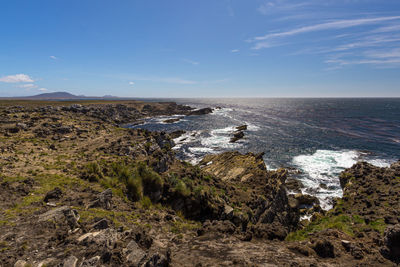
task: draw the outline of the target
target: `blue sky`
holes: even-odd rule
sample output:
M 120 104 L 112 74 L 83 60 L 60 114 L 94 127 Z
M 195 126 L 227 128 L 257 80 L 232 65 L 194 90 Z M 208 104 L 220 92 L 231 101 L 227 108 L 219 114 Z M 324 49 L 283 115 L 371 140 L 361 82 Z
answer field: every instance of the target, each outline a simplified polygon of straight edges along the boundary
M 95 95 L 110 95 L 137 97 L 328 97 L 377 96 L 381 97 L 400 96 L 400 0 L 306 0 L 302 1 L 274 0 L 117 0 L 113 1 L 107 0 L 4 0 L 0 5 L 0 96 L 32 95 L 43 92 L 66 91 L 76 94 Z

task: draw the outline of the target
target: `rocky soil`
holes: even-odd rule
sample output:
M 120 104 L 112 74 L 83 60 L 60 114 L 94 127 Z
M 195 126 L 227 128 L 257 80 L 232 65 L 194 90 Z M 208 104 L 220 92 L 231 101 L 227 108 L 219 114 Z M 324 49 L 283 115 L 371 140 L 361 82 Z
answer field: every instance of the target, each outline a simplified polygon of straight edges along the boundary
M 378 168 L 365 163 L 359 163 L 342 173 L 340 178 L 345 197 L 336 200 L 334 208 L 326 213 L 320 209 L 316 199 L 302 194 L 288 195 L 287 188 L 295 186 L 293 180 L 288 180 L 288 170 L 267 171 L 261 154 L 231 152 L 206 156 L 196 167 L 176 159 L 172 148 L 174 144 L 170 136 L 180 134 L 127 129 L 121 126 L 140 123 L 146 117 L 164 115 L 198 116 L 213 112 L 210 108 L 197 110 L 172 103 L 147 103 L 135 101 L 82 101 L 78 102 L 2 101 L 0 108 L 0 266 L 233 266 L 396 266 L 400 257 L 400 227 L 399 223 L 400 163 L 394 164 L 389 168 Z M 311 221 L 300 221 L 300 215 L 306 212 L 313 215 Z

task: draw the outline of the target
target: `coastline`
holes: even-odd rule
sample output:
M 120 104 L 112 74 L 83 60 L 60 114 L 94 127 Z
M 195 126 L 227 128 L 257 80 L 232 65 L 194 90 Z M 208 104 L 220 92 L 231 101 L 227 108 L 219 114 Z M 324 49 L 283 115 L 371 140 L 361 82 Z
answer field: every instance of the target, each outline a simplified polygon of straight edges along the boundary
M 287 195 L 287 170 L 268 171 L 260 154 L 230 152 L 205 157 L 198 167 L 176 159 L 171 138 L 167 133 L 118 127 L 125 124 L 138 122 L 147 116 L 151 117 L 163 115 L 198 116 L 209 113 L 210 109 L 196 110 L 178 104 L 134 101 L 91 101 L 55 102 L 43 101 L 11 102 L 1 101 L 1 193 L 0 236 L 1 264 L 8 266 L 20 261 L 35 265 L 42 263 L 54 265 L 70 260 L 76 263 L 129 266 L 192 266 L 196 263 L 212 266 L 224 264 L 244 266 L 249 265 L 275 264 L 291 266 L 294 262 L 302 266 L 323 263 L 335 265 L 346 263 L 356 264 L 364 262 L 390 266 L 392 257 L 390 244 L 384 240 L 386 227 L 398 224 L 396 213 L 399 209 L 376 211 L 375 215 L 369 213 L 377 206 L 398 205 L 398 199 L 390 199 L 395 192 L 386 195 L 387 184 L 398 190 L 398 164 L 391 168 L 380 168 L 358 164 L 342 174 L 341 183 L 346 195 L 337 201 L 332 210 L 325 212 L 320 208 L 316 199 L 300 193 L 293 196 Z M 371 200 L 366 199 L 372 185 L 378 184 L 382 194 Z M 311 222 L 299 221 L 300 214 L 310 212 Z M 349 207 L 357 202 L 365 214 Z M 358 179 L 369 176 L 370 185 Z M 354 192 L 361 197 L 361 202 L 354 198 Z M 357 193 L 361 187 L 367 195 Z M 382 179 L 389 183 L 376 183 Z M 363 229 L 356 233 L 355 228 Z

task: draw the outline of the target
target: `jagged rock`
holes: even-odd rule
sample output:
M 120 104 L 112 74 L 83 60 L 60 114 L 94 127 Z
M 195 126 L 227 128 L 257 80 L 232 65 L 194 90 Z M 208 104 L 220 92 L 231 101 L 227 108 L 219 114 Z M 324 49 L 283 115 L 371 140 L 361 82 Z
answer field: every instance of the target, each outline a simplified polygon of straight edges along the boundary
M 89 259 L 85 260 L 81 263 L 80 267 L 96 267 L 100 260 L 100 256 L 96 256 L 94 257 L 93 257 Z
M 98 207 L 106 209 L 110 209 L 112 205 L 112 191 L 110 188 L 104 191 L 99 194 L 98 195 L 95 201 L 91 202 L 88 206 L 88 208 L 91 208 Z
M 169 134 L 172 139 L 175 139 L 181 136 L 187 132 L 182 130 L 178 130 L 170 133 Z
M 247 125 L 240 125 L 242 126 L 238 126 L 237 125 L 236 130 L 241 131 L 247 130 Z
M 317 197 L 306 194 L 299 193 L 294 196 L 296 200 L 298 200 L 300 205 L 303 205 L 310 206 L 314 204 L 319 204 L 319 199 Z
M 313 246 L 312 245 L 313 250 L 317 253 L 317 255 L 323 258 L 333 258 L 335 257 L 334 248 L 333 244 L 329 241 L 325 239 L 321 239 L 323 240 L 317 240 Z
M 66 259 L 65 259 L 63 263 L 63 267 L 75 267 L 77 266 L 78 258 L 76 258 L 76 257 L 72 255 L 70 256 Z
M 224 214 L 223 214 L 226 219 L 232 219 L 234 213 L 234 209 L 228 205 L 225 205 L 224 208 Z
M 48 258 L 42 261 L 37 264 L 37 267 L 42 267 L 51 266 L 52 264 L 53 263 L 54 263 L 56 259 L 54 258 Z
M 169 257 L 165 257 L 165 256 L 158 253 L 156 253 L 146 262 L 144 266 L 147 267 L 168 267 L 170 262 L 170 261 Z
M 201 109 L 196 110 L 189 112 L 188 116 L 189 115 L 205 115 L 213 112 L 214 111 L 210 108 L 203 108 Z
M 169 119 L 162 121 L 165 123 L 173 123 L 177 122 L 181 120 L 181 118 L 172 118 L 174 119 Z
M 78 220 L 79 222 L 80 217 L 78 213 L 75 209 L 66 209 L 68 210 L 64 210 L 63 212 L 68 225 L 70 226 L 71 230 L 75 229 L 75 228 L 79 227 Z
M 387 227 L 384 233 L 384 246 L 381 250 L 382 255 L 386 258 L 396 263 L 400 263 L 400 224 L 395 225 Z
M 90 228 L 95 229 L 101 230 L 103 229 L 107 229 L 109 226 L 109 221 L 106 219 L 102 219 L 92 225 Z
M 14 267 L 24 267 L 29 264 L 24 260 L 18 260 L 14 265 Z
M 62 192 L 60 188 L 57 187 L 52 190 L 48 192 L 44 198 L 44 202 L 48 202 L 51 199 L 57 199 L 57 200 L 61 198 Z
M 126 259 L 129 264 L 136 266 L 140 266 L 140 263 L 142 263 L 146 256 L 146 255 L 145 251 L 142 250 L 135 241 L 133 241 L 133 240 L 129 242 L 127 246 L 123 251 L 126 256 Z
M 301 188 L 305 187 L 304 186 L 299 180 L 292 178 L 288 178 L 285 182 L 285 184 L 288 190 L 293 191 L 297 193 L 299 193 L 301 192 Z
M 28 128 L 27 124 L 23 123 L 18 123 L 17 122 L 16 127 L 22 130 L 24 130 L 28 129 Z
M 41 222 L 42 222 L 50 220 L 60 220 L 64 218 L 64 211 L 71 210 L 71 208 L 67 206 L 61 206 L 63 207 L 56 208 L 48 211 L 40 215 L 39 216 L 38 221 Z
M 243 138 L 244 136 L 244 135 L 243 131 L 238 131 L 240 132 L 235 132 L 233 136 L 230 140 L 230 143 L 234 143 Z
M 93 232 L 87 233 L 81 236 L 77 239 L 77 242 L 83 245 L 95 244 L 98 245 L 105 246 L 112 249 L 115 243 L 120 239 L 120 235 L 116 230 L 108 228 L 109 229 L 102 230 L 97 232 Z

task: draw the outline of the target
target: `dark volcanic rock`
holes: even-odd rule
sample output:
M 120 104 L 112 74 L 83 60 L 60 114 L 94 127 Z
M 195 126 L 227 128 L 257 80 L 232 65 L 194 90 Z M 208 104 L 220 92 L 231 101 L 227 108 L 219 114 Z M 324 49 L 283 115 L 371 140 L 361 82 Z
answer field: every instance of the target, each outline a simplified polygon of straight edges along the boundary
M 388 259 L 393 261 L 397 263 L 400 263 L 400 224 L 396 224 L 398 225 L 388 227 L 385 231 L 384 236 L 384 248 L 382 248 L 382 255 Z
M 213 112 L 214 111 L 210 108 L 204 108 L 196 110 L 190 112 L 188 115 L 205 115 Z
M 331 242 L 325 239 L 323 239 L 321 240 L 316 241 L 312 248 L 313 248 L 317 255 L 323 258 L 335 258 L 334 247 Z
M 244 135 L 243 131 L 238 131 L 240 132 L 235 132 L 233 136 L 230 140 L 230 143 L 233 143 L 243 138 L 244 136 Z
M 247 130 L 247 125 L 240 125 L 242 126 L 237 126 L 236 129 L 238 131 L 242 131 Z
M 43 201 L 46 202 L 47 202 L 52 199 L 53 199 L 57 200 L 61 198 L 62 194 L 62 192 L 60 188 L 56 187 L 56 188 L 48 192 L 45 197 Z

